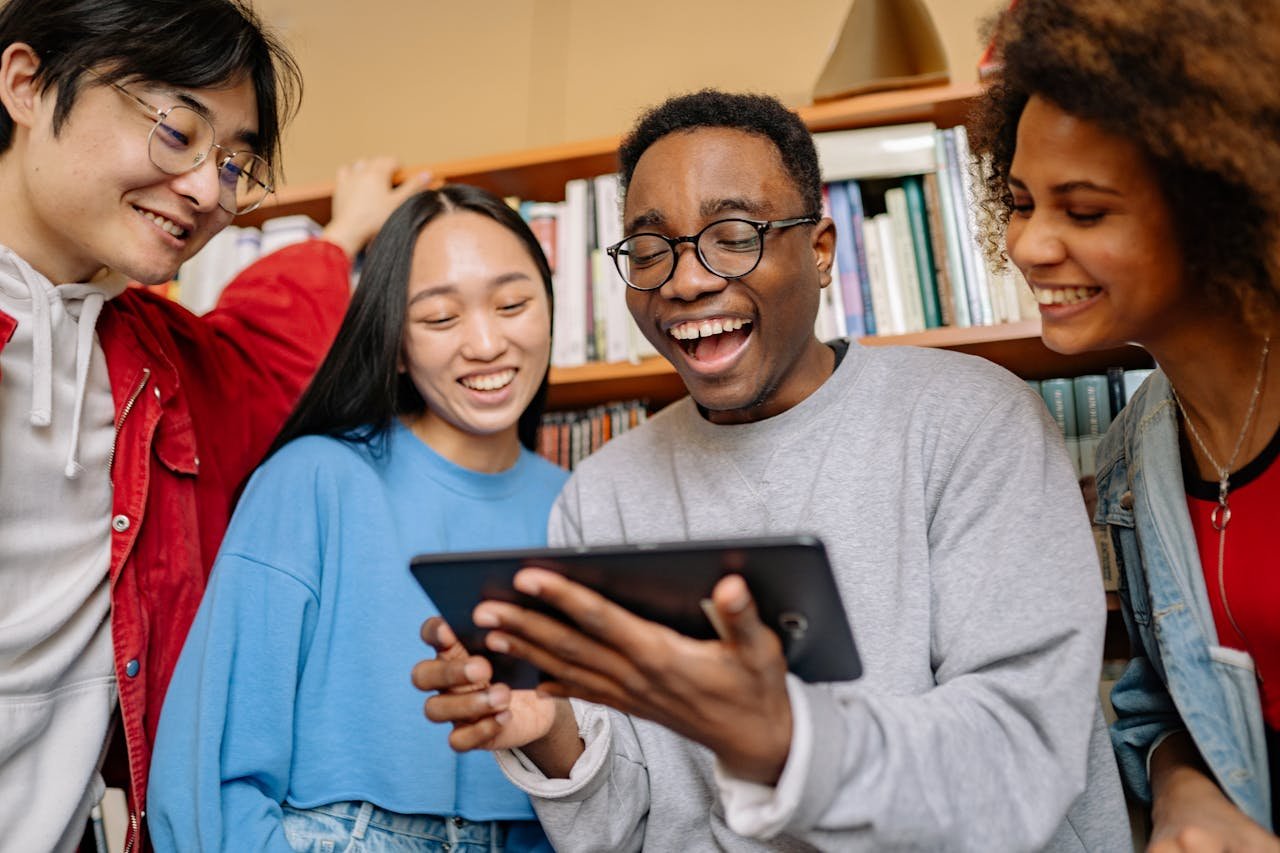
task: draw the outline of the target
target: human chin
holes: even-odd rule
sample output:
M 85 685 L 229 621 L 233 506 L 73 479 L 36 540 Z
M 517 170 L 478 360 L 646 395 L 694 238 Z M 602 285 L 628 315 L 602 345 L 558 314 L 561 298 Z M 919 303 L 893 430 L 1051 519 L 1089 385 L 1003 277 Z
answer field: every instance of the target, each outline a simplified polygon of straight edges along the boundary
M 1080 317 L 1065 319 L 1058 319 L 1042 316 L 1041 337 L 1046 347 L 1055 352 L 1065 355 L 1075 355 L 1107 348 L 1120 343 L 1105 339 L 1093 324 Z

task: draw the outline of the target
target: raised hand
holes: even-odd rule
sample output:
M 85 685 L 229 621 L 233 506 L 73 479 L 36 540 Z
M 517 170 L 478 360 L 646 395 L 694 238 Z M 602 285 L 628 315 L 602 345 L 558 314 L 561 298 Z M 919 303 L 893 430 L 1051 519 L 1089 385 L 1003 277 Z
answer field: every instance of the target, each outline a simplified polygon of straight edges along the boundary
M 424 622 L 421 636 L 437 653 L 435 659 L 418 662 L 412 673 L 412 681 L 420 690 L 436 692 L 425 701 L 424 712 L 429 720 L 454 725 L 449 740 L 451 747 L 461 752 L 479 749 L 492 750 L 527 747 L 536 741 L 542 742 L 527 750 L 549 776 L 566 775 L 582 749 L 568 701 L 552 699 L 529 690 L 512 690 L 506 684 L 491 684 L 492 669 L 488 661 L 481 656 L 469 656 L 447 624 L 438 616 Z M 539 759 L 539 746 L 546 753 L 547 767 Z
M 353 258 L 375 235 L 392 212 L 405 200 L 415 193 L 428 187 L 432 180 L 430 173 L 416 173 L 397 186 L 393 186 L 393 179 L 397 169 L 397 162 L 390 156 L 359 160 L 338 169 L 332 200 L 332 213 L 330 221 L 323 231 L 323 237 L 340 246 Z

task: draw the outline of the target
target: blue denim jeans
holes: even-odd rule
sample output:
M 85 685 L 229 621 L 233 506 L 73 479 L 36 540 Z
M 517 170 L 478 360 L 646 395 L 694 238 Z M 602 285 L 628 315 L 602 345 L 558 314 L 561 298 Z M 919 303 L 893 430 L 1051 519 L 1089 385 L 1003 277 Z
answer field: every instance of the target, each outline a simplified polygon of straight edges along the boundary
M 498 821 L 472 822 L 460 817 L 442 817 L 426 815 L 405 815 L 383 810 L 369 803 L 339 802 L 308 809 L 296 809 L 286 804 L 282 807 L 284 832 L 291 846 L 299 853 L 501 853 L 508 849 L 543 849 L 536 839 L 532 847 L 513 838 L 511 847 L 507 848 L 508 834 L 514 829 L 514 836 L 528 837 L 532 828 L 544 844 L 540 831 L 532 821 Z

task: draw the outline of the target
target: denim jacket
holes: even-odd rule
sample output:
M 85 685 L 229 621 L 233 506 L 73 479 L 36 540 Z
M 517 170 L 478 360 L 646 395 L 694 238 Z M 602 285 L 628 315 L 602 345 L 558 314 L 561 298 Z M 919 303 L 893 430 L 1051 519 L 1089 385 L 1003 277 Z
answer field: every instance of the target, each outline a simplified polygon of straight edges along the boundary
M 1109 429 L 1097 451 L 1097 523 L 1107 525 L 1118 563 L 1122 609 L 1133 656 L 1111 696 L 1118 719 L 1111 731 L 1123 779 L 1133 792 L 1145 802 L 1151 799 L 1147 759 L 1152 747 L 1171 732 L 1187 730 L 1222 789 L 1243 812 L 1264 827 L 1271 828 L 1270 783 L 1261 703 L 1252 657 L 1219 644 L 1186 501 L 1180 458 L 1177 412 L 1170 385 L 1162 371 L 1157 371 L 1145 382 Z

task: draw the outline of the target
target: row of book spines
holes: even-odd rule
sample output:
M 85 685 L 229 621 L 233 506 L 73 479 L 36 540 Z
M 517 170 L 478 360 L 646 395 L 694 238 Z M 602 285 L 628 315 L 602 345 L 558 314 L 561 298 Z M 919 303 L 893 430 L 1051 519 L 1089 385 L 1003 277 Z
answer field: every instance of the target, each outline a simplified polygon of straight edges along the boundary
M 894 179 L 899 184 L 883 191 L 885 212 L 870 215 L 864 200 L 864 188 L 883 182 L 854 179 L 831 182 L 824 187 L 824 201 L 837 229 L 837 272 L 846 333 L 852 336 L 908 333 L 941 326 L 965 327 L 1015 321 L 1035 314 L 1028 293 L 1013 270 L 990 270 L 977 237 L 973 178 L 976 168 L 969 153 L 963 127 L 933 131 L 935 169 Z
M 1114 419 L 1153 370 L 1148 368 L 1126 369 L 1112 366 L 1106 374 L 1091 374 L 1068 378 L 1053 378 L 1041 380 L 1027 380 L 1028 384 L 1040 394 L 1051 416 L 1062 432 L 1069 453 L 1080 477 L 1092 476 L 1095 472 L 1095 456 L 1098 443 Z
M 629 400 L 609 403 L 583 410 L 550 412 L 544 415 L 538 433 L 538 453 L 554 463 L 572 471 L 581 460 L 597 450 L 612 438 L 634 428 L 648 419 L 648 402 L 641 400 Z
M 559 367 L 571 367 L 594 361 L 614 362 L 635 361 L 657 353 L 636 327 L 625 304 L 626 287 L 604 249 L 622 239 L 618 176 L 612 173 L 591 178 L 566 181 L 564 202 L 538 202 L 516 199 L 508 199 L 528 223 L 552 268 L 555 304 L 552 364 Z

